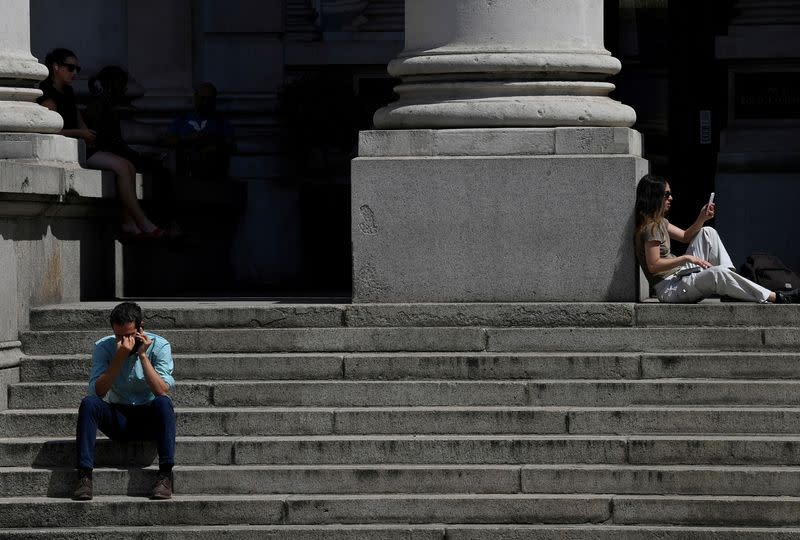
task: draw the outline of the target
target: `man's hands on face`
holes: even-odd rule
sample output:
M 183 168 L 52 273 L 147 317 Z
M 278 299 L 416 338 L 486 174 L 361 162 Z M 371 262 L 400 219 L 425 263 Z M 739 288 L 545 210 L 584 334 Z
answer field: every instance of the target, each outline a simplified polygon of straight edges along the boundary
M 116 342 L 117 352 L 121 352 L 125 354 L 125 357 L 132 355 L 136 340 L 136 334 L 130 334 L 128 335 L 120 336 L 116 336 Z
M 138 355 L 144 353 L 152 343 L 152 341 L 145 333 L 141 327 L 134 332 L 134 333 L 116 337 L 116 341 L 117 351 L 124 353 L 124 357 L 126 358 L 132 354 Z M 136 346 L 138 342 L 139 346 L 137 348 Z

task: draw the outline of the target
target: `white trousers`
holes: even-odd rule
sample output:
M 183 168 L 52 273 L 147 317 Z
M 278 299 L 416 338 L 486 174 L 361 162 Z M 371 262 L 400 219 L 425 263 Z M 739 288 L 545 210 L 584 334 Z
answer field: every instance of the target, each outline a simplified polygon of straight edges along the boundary
M 710 227 L 703 227 L 688 246 L 686 253 L 708 261 L 714 266 L 695 273 L 689 274 L 683 277 L 672 277 L 657 283 L 654 287 L 659 301 L 669 303 L 692 303 L 714 294 L 725 296 L 741 301 L 766 302 L 771 291 L 743 277 L 731 270 L 734 266 L 716 230 Z

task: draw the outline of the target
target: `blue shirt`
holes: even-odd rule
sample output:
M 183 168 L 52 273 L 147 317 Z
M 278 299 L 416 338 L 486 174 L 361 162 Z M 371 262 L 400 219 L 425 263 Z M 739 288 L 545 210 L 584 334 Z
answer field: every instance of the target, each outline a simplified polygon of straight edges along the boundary
M 125 360 L 117 378 L 108 392 L 108 401 L 112 403 L 130 405 L 139 405 L 152 401 L 155 397 L 146 381 L 140 359 L 133 354 Z M 146 353 L 155 370 L 171 390 L 175 383 L 172 373 L 174 365 L 172 356 L 170 343 L 163 337 L 147 332 L 146 336 L 154 342 L 148 347 Z M 92 368 L 88 388 L 88 395 L 96 395 L 96 381 L 108 368 L 116 352 L 116 337 L 112 335 L 101 339 L 95 343 L 92 358 Z
M 167 133 L 183 137 L 197 133 L 225 138 L 233 138 L 233 129 L 231 123 L 225 118 L 218 114 L 204 115 L 194 112 L 189 112 L 181 115 L 174 119 L 168 128 Z

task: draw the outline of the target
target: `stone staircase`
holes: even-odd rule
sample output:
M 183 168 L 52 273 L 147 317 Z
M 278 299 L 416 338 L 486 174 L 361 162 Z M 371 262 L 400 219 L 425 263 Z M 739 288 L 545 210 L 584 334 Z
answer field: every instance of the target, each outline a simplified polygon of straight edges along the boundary
M 710 303 L 681 306 L 650 304 L 311 305 L 231 302 L 143 303 L 147 327 L 173 342 L 178 433 L 175 499 L 162 502 L 144 498 L 156 474 L 152 444 L 119 445 L 99 439 L 94 502 L 72 502 L 76 407 L 84 393 L 92 342 L 105 334 L 110 303 L 39 308 L 31 313 L 31 331 L 24 333 L 19 383 L 8 387 L 9 410 L 0 412 L 0 539 L 171 539 L 175 538 L 296 539 L 660 539 L 800 539 L 800 307 Z

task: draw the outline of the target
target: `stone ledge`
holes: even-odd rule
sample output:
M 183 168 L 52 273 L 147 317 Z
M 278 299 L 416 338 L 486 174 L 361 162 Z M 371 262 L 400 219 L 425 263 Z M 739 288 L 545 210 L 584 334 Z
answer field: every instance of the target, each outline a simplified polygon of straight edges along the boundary
M 491 129 L 478 129 L 371 130 L 359 132 L 359 157 L 423 157 L 446 156 L 500 156 L 597 155 L 620 154 L 642 156 L 641 133 L 629 128 L 503 128 Z
M 0 216 L 24 216 L 60 213 L 76 203 L 84 203 L 102 200 L 113 200 L 116 196 L 116 179 L 112 172 L 81 168 L 77 163 L 71 163 L 31 160 L 0 160 Z M 140 199 L 143 194 L 143 176 L 137 173 L 137 195 Z
M 80 156 L 79 145 L 77 139 L 56 135 L 29 133 L 0 133 L 0 159 L 27 159 L 54 162 L 77 163 Z

